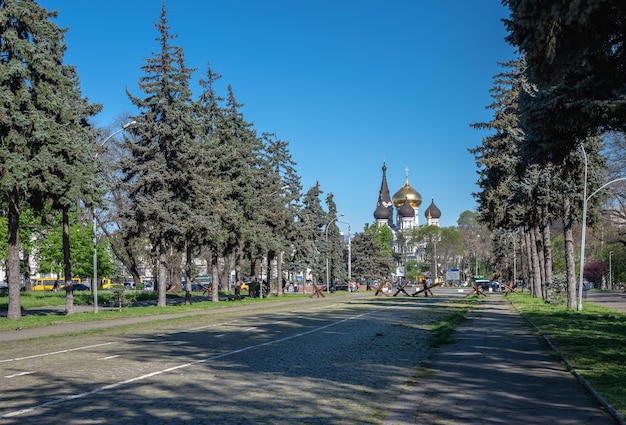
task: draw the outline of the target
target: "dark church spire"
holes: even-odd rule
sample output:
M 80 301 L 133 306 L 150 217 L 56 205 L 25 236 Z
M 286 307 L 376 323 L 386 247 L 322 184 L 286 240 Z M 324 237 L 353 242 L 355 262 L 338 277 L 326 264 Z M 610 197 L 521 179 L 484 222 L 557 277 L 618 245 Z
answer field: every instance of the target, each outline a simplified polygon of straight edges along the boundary
M 383 163 L 382 170 L 382 180 L 378 198 L 377 207 L 374 213 L 374 217 L 378 220 L 387 219 L 390 226 L 393 224 L 393 203 L 392 203 L 386 177 L 386 169 L 387 171 L 386 163 Z

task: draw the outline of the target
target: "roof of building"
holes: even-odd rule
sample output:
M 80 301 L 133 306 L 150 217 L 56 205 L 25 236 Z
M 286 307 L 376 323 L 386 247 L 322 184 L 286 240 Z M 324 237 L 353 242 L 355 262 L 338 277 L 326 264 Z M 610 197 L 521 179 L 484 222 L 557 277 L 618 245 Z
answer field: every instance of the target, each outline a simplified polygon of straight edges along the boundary
M 410 201 L 406 198 L 405 201 L 401 208 L 398 211 L 399 216 L 405 218 L 411 217 L 415 217 L 415 211 L 411 205 L 410 206 Z
M 396 208 L 401 208 L 406 200 L 413 209 L 418 209 L 422 202 L 422 198 L 420 194 L 410 185 L 407 177 L 404 186 L 393 195 L 392 201 Z
M 425 211 L 425 215 L 427 219 L 431 218 L 438 219 L 441 217 L 441 213 L 440 209 L 436 206 L 434 202 L 434 198 L 433 197 L 430 205 Z

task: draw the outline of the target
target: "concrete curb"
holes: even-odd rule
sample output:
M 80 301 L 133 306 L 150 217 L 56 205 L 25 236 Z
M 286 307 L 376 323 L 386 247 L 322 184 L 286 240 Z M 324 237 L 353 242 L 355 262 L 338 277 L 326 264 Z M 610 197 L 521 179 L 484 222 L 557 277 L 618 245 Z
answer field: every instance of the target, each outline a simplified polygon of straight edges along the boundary
M 620 425 L 626 425 L 625 417 L 599 393 L 594 389 L 588 380 L 582 376 L 566 357 L 547 336 L 541 333 L 539 329 L 535 324 L 535 323 L 523 316 L 522 317 L 530 326 L 548 345 L 556 354 L 560 360 L 566 365 L 569 372 L 573 374 L 576 378 L 585 388 L 612 417 Z M 514 308 L 516 307 L 512 304 Z

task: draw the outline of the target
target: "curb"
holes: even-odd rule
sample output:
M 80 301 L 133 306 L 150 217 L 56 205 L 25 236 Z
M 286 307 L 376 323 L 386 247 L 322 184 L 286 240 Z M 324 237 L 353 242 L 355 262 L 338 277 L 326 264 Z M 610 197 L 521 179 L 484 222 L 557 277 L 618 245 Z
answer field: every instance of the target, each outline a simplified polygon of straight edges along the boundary
M 599 393 L 595 390 L 586 378 L 578 372 L 576 368 L 571 363 L 553 343 L 548 337 L 541 333 L 538 327 L 533 322 L 522 315 L 522 317 L 531 327 L 548 345 L 557 355 L 560 360 L 566 365 L 569 372 L 573 374 L 576 378 L 585 388 L 612 417 L 620 425 L 626 425 L 625 417 Z M 515 308 L 513 304 L 510 303 L 513 308 Z

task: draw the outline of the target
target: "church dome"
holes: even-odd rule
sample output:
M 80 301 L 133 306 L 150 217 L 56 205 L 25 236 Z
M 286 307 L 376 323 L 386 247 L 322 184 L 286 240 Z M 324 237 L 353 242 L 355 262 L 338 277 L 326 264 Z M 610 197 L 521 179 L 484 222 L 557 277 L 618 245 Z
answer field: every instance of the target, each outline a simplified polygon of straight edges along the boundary
M 399 216 L 404 218 L 415 217 L 415 211 L 410 204 L 409 200 L 405 198 L 405 201 L 401 208 L 398 211 Z
M 379 204 L 374 213 L 374 218 L 377 220 L 386 220 L 390 218 L 391 216 L 391 212 L 389 208 L 385 207 L 381 204 Z
M 428 219 L 432 218 L 433 219 L 439 219 L 441 216 L 441 212 L 439 208 L 434 204 L 434 197 L 429 207 L 425 210 L 425 217 Z
M 413 209 L 418 209 L 422 202 L 422 198 L 420 194 L 413 188 L 411 186 L 408 181 L 408 175 L 404 186 L 393 195 L 392 200 L 393 203 L 396 208 L 401 208 L 406 200 Z

